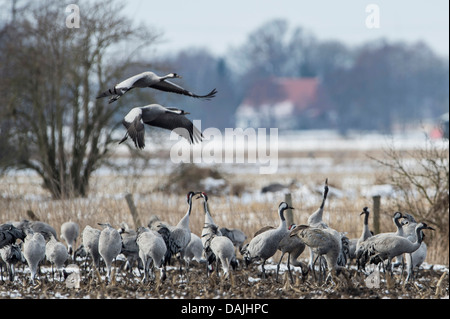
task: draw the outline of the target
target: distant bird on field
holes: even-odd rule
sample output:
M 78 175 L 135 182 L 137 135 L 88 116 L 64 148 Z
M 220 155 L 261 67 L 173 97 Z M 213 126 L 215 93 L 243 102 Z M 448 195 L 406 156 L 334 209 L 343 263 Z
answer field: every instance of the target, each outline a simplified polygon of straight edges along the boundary
M 171 130 L 188 140 L 191 144 L 199 142 L 202 140 L 203 136 L 199 129 L 193 125 L 192 121 L 190 121 L 184 114 L 190 114 L 182 110 L 170 107 L 165 107 L 158 104 L 152 104 L 145 106 L 133 108 L 124 118 L 122 122 L 127 130 L 125 135 L 119 144 L 123 143 L 129 136 L 135 144 L 136 148 L 143 149 L 145 146 L 144 136 L 145 130 L 144 124 Z
M 209 99 L 214 97 L 218 90 L 214 89 L 206 95 L 197 95 L 167 80 L 171 78 L 180 78 L 182 77 L 175 73 L 170 73 L 164 76 L 159 76 L 152 72 L 143 72 L 127 79 L 114 86 L 114 87 L 105 91 L 96 97 L 97 99 L 109 96 L 113 96 L 109 100 L 109 104 L 117 100 L 128 91 L 134 88 L 144 88 L 148 87 L 159 90 L 190 96 L 196 98 L 202 98 Z

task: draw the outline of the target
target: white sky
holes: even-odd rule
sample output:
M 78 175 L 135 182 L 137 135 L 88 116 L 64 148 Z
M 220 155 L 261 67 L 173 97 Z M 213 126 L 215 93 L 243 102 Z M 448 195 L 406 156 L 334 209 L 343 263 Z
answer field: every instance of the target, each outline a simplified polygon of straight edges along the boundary
M 283 18 L 287 20 L 291 28 L 300 26 L 311 32 L 319 39 L 336 39 L 351 45 L 355 45 L 382 37 L 392 40 L 401 40 L 409 42 L 423 40 L 439 54 L 449 56 L 449 0 L 367 0 L 260 0 L 228 0 L 224 1 L 210 0 L 158 0 L 127 0 L 124 12 L 138 22 L 144 22 L 162 32 L 164 42 L 158 46 L 158 52 L 174 51 L 190 47 L 205 47 L 215 54 L 225 54 L 228 49 L 244 43 L 249 33 L 273 18 Z M 380 29 L 367 29 L 365 22 L 368 15 L 365 7 L 370 4 L 377 4 L 380 10 Z

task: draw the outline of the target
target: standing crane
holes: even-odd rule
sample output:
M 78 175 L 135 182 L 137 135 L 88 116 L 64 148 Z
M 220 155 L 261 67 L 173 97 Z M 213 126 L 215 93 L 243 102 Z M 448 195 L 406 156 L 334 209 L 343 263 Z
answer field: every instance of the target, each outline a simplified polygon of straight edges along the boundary
M 247 266 L 255 260 L 262 260 L 261 269 L 262 273 L 262 277 L 265 278 L 265 269 L 264 265 L 267 259 L 273 256 L 276 252 L 278 248 L 280 242 L 288 232 L 286 225 L 286 221 L 284 215 L 284 211 L 287 209 L 294 209 L 285 202 L 280 202 L 278 209 L 278 213 L 280 221 L 278 228 L 267 230 L 257 235 L 250 241 L 248 245 L 243 248 L 244 256 L 245 261 Z

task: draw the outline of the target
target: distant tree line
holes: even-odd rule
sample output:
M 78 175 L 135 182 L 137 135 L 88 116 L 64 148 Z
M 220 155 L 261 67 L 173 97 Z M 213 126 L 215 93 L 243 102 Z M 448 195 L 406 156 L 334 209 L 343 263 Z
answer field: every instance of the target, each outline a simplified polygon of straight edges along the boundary
M 194 117 L 200 118 L 210 126 L 221 128 L 235 126 L 234 112 L 249 88 L 255 83 L 266 77 L 272 76 L 283 77 L 318 77 L 335 108 L 329 116 L 328 127 L 345 133 L 349 130 L 374 130 L 386 133 L 390 133 L 394 125 L 406 126 L 412 123 L 417 123 L 426 118 L 436 118 L 448 111 L 449 101 L 449 58 L 439 56 L 424 42 L 411 43 L 391 42 L 383 39 L 362 44 L 356 47 L 350 47 L 337 40 L 319 40 L 310 32 L 301 27 L 290 29 L 287 21 L 278 19 L 266 23 L 248 35 L 246 43 L 231 50 L 223 57 L 213 55 L 205 48 L 189 48 L 164 59 L 164 63 L 172 66 L 181 74 L 185 74 L 189 81 L 189 85 L 196 88 L 218 87 L 219 93 L 214 101 L 205 105 L 197 101 L 183 101 L 183 105 L 188 105 Z

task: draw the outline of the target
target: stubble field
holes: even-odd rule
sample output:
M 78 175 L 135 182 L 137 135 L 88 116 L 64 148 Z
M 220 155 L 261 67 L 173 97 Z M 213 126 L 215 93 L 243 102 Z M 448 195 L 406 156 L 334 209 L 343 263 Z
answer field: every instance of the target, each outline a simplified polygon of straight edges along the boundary
M 371 207 L 373 194 L 381 194 L 380 231 L 394 231 L 387 175 L 386 170 L 368 159 L 368 155 L 382 155 L 380 150 L 357 151 L 353 150 L 280 152 L 278 173 L 273 175 L 259 175 L 256 168 L 249 164 L 233 164 L 209 167 L 212 171 L 221 173 L 221 178 L 206 178 L 199 184 L 192 184 L 203 189 L 190 189 L 168 183 L 171 172 L 180 165 L 167 164 L 162 155 L 132 169 L 125 165 L 121 171 L 101 170 L 92 178 L 89 197 L 81 199 L 53 200 L 40 186 L 40 179 L 32 174 L 13 173 L 0 178 L 0 198 L 1 222 L 26 220 L 32 216 L 53 226 L 59 234 L 61 223 L 70 220 L 77 222 L 82 230 L 87 225 L 101 229 L 96 223 L 107 222 L 117 228 L 124 222 L 133 228 L 137 227 L 125 199 L 126 194 L 132 194 L 138 213 L 138 221 L 145 226 L 153 213 L 172 225 L 177 223 L 186 212 L 187 206 L 185 196 L 188 191 L 206 191 L 209 195 L 209 206 L 216 224 L 230 228 L 240 228 L 247 236 L 249 241 L 257 230 L 266 225 L 278 225 L 277 207 L 287 193 L 292 194 L 293 220 L 296 224 L 306 223 L 308 216 L 320 206 L 324 180 L 328 178 L 330 189 L 329 197 L 325 206 L 324 219 L 330 226 L 346 234 L 349 239 L 359 237 L 362 227 L 362 218 L 359 214 L 365 206 Z M 276 264 L 280 257 L 280 253 L 275 254 L 267 263 L 268 278 L 261 278 L 259 264 L 253 264 L 246 268 L 238 251 L 239 266 L 228 279 L 222 280 L 214 274 L 207 276 L 205 266 L 192 262 L 187 276 L 180 276 L 177 267 L 169 268 L 167 280 L 161 283 L 158 273 L 154 281 L 143 284 L 137 268 L 131 276 L 119 268 L 123 262 L 119 257 L 114 281 L 107 284 L 102 270 L 98 275 L 86 276 L 82 274 L 79 288 L 68 288 L 64 280 L 52 280 L 48 265 L 44 265 L 39 282 L 33 286 L 29 281 L 29 273 L 26 266 L 19 267 L 15 282 L 0 281 L 0 298 L 69 299 L 125 298 L 130 299 L 143 298 L 260 299 L 316 299 L 320 298 L 337 299 L 419 299 L 448 298 L 448 251 L 443 251 L 439 234 L 431 234 L 425 239 L 429 247 L 426 263 L 420 268 L 414 281 L 405 283 L 405 275 L 398 268 L 391 279 L 381 273 L 380 288 L 368 288 L 365 280 L 367 275 L 356 271 L 354 263 L 348 266 L 349 276 L 340 276 L 331 282 L 325 283 L 315 281 L 311 272 L 304 279 L 298 267 L 294 269 L 294 284 L 288 280 L 286 269 L 286 256 L 283 260 L 280 277 L 275 281 Z M 199 235 L 203 226 L 204 213 L 200 200 L 195 200 L 190 220 L 191 231 Z M 281 183 L 286 187 L 277 192 L 262 193 L 261 188 L 272 183 Z M 306 263 L 309 255 L 306 249 L 299 258 Z M 118 162 L 129 163 L 128 159 L 118 156 Z M 84 261 L 80 259 L 76 261 L 82 270 Z

